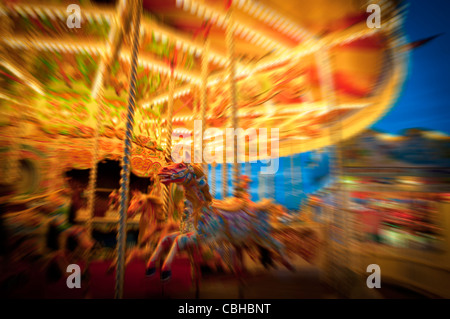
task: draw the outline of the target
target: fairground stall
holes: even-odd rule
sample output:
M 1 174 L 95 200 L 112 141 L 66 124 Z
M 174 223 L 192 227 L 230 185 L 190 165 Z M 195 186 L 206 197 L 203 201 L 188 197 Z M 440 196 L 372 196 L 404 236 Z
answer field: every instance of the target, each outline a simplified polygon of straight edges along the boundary
M 382 271 L 384 280 L 428 296 L 449 298 L 449 264 L 450 266 L 448 233 L 450 225 L 448 215 L 448 196 L 450 179 L 448 146 L 450 141 L 449 136 L 440 132 L 417 129 L 408 129 L 401 135 L 394 135 L 372 130 L 368 130 L 342 143 L 343 159 L 343 174 L 338 180 L 330 181 L 329 185 L 310 195 L 307 205 L 315 220 L 330 225 L 330 248 L 345 253 L 347 266 L 362 277 L 366 271 L 366 267 L 371 264 L 378 264 Z M 333 214 L 334 204 L 337 188 L 342 196 L 339 215 Z M 348 280 L 354 284 L 355 278 L 350 276 Z M 332 263 L 323 265 L 323 267 L 334 267 Z
M 104 3 L 81 1 L 5 1 L 1 4 L 0 99 L 1 174 L 2 194 L 7 228 L 18 238 L 31 236 L 30 245 L 9 252 L 9 270 L 14 269 L 14 263 L 33 251 L 40 257 L 48 256 L 48 231 L 65 234 L 66 244 L 75 236 L 84 244 L 78 254 L 55 248 L 50 259 L 60 261 L 83 256 L 86 267 L 93 266 L 103 243 L 93 234 L 100 226 L 117 230 L 113 264 L 115 297 L 123 298 L 126 263 L 132 257 L 146 256 L 146 264 L 140 271 L 151 277 L 157 270 L 164 280 L 176 275 L 176 269 L 170 269 L 174 254 L 158 270 L 154 258 L 159 259 L 158 240 L 176 229 L 186 242 L 201 235 L 216 258 L 228 261 L 243 248 L 254 251 L 232 238 L 250 238 L 263 250 L 271 250 L 275 259 L 290 268 L 286 256 L 275 249 L 277 242 L 287 243 L 293 239 L 282 230 L 289 224 L 285 208 L 261 195 L 258 202 L 249 197 L 244 165 L 251 173 L 253 165 L 268 167 L 279 158 L 321 149 L 329 152 L 332 178 L 342 176 L 342 153 L 336 145 L 362 132 L 387 111 L 396 99 L 404 79 L 409 47 L 402 35 L 402 14 L 395 1 L 381 1 L 383 28 L 368 28 L 365 1 L 240 1 L 154 0 L 119 1 Z M 233 133 L 245 142 L 243 148 L 227 140 L 226 128 L 243 129 Z M 205 215 L 219 222 L 227 239 L 219 245 L 214 239 L 223 231 L 212 227 Z M 191 249 L 189 262 L 199 280 L 198 251 Z M 137 243 L 126 244 L 127 230 L 130 226 L 138 230 Z M 345 278 L 327 268 L 325 277 L 336 284 Z M 308 214 L 300 214 L 300 224 L 314 223 Z M 309 240 L 311 232 L 302 232 L 300 240 Z M 264 219 L 253 220 L 256 212 L 264 212 Z M 335 259 L 339 253 L 323 248 Z M 276 236 L 270 232 L 271 226 L 282 233 Z M 182 163 L 174 166 L 174 153 Z M 69 210 L 69 222 L 65 218 L 64 209 Z M 251 178 L 267 178 L 258 173 Z M 42 233 L 34 234 L 36 226 Z
M 449 155 L 448 151 L 450 139 L 447 135 L 438 132 L 409 129 L 399 136 L 370 131 L 344 143 L 343 147 L 345 155 L 343 182 L 347 201 L 346 207 L 351 215 L 350 219 L 353 226 L 352 240 L 356 243 L 355 249 L 361 249 L 355 256 L 355 265 L 369 261 L 380 266 L 384 275 L 406 286 L 427 292 L 433 295 L 448 298 L 450 294 L 449 286 L 450 278 L 450 261 L 448 232 L 450 228 L 448 194 L 450 187 Z

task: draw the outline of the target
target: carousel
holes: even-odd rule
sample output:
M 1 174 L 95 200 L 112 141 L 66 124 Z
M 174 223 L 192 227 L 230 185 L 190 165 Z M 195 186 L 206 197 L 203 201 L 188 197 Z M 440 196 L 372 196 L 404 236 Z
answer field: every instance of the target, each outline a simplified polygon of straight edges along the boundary
M 104 271 L 114 277 L 114 298 L 123 298 L 127 279 L 126 267 L 136 259 L 143 261 L 142 275 L 153 279 L 155 286 L 188 276 L 197 293 L 201 290 L 202 264 L 229 270 L 240 284 L 245 281 L 244 255 L 265 264 L 264 256 L 271 255 L 271 262 L 290 270 L 295 270 L 295 257 L 319 264 L 324 278 L 344 290 L 347 274 L 334 270 L 346 260 L 346 252 L 326 243 L 329 233 L 346 227 L 341 213 L 344 203 L 338 195 L 326 222 L 314 219 L 312 209 L 315 198 L 306 195 L 299 209 L 293 214 L 272 196 L 276 191 L 274 185 L 255 202 L 248 189 L 256 177 L 251 173 L 253 165 L 270 167 L 280 157 L 290 157 L 307 152 L 327 152 L 330 156 L 330 179 L 334 194 L 343 194 L 341 143 L 361 133 L 387 112 L 396 100 L 404 80 L 409 47 L 402 33 L 402 8 L 394 1 L 379 1 L 382 28 L 369 28 L 366 1 L 314 1 L 194 0 L 56 1 L 5 1 L 1 4 L 0 79 L 0 172 L 3 239 L 2 281 L 35 266 L 48 274 L 42 281 L 57 280 L 66 275 L 67 264 L 80 264 L 87 286 L 96 284 L 92 269 L 98 260 L 107 258 L 109 265 Z M 113 244 L 106 248 L 105 232 L 113 233 Z M 180 264 L 184 261 L 180 256 L 186 256 L 188 272 Z M 284 175 L 294 172 L 282 167 Z

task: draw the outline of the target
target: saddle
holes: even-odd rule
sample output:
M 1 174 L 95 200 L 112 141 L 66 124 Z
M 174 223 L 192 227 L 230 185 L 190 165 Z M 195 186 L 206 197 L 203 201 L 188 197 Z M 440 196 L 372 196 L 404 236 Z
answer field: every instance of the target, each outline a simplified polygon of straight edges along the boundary
M 268 210 L 272 209 L 274 205 L 271 199 L 264 198 L 259 202 L 252 202 L 252 208 L 256 210 Z
M 252 206 L 254 205 L 249 205 L 249 203 L 245 200 L 240 199 L 235 197 L 230 197 L 223 200 L 213 200 L 211 207 L 217 212 L 217 210 L 230 213 L 242 211 L 251 216 L 252 217 L 256 217 L 256 216 L 252 210 Z
M 236 198 L 230 197 L 223 200 L 214 200 L 213 199 L 211 207 L 224 211 L 229 212 L 233 212 L 238 211 L 243 209 L 247 206 L 245 202 Z

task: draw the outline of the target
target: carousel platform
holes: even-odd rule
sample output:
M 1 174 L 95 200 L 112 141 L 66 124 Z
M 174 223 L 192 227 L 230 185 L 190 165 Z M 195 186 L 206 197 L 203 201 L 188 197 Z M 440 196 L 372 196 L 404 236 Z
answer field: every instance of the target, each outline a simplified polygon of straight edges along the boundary
M 114 298 L 115 285 L 115 271 L 107 272 L 110 265 L 110 260 L 103 260 L 101 261 L 93 261 L 90 266 L 89 274 L 82 281 L 80 289 L 71 289 L 67 288 L 65 277 L 60 277 L 58 281 L 49 282 L 45 272 L 24 268 L 24 271 L 2 283 L 1 291 L 4 298 L 13 299 L 80 299 L 84 298 L 95 299 L 110 299 Z M 149 298 L 167 298 L 174 294 L 178 294 L 189 291 L 191 284 L 191 275 L 189 259 L 180 257 L 175 260 L 173 264 L 173 273 L 172 277 L 169 281 L 162 283 L 158 272 L 152 277 L 145 277 L 145 264 L 141 261 L 130 262 L 125 272 L 124 291 L 124 298 L 138 299 Z M 84 265 L 79 265 L 83 269 Z
M 145 265 L 143 261 L 136 260 L 130 263 L 125 271 L 124 294 L 124 299 L 282 299 L 344 299 L 341 294 L 321 281 L 319 268 L 303 262 L 296 263 L 297 272 L 293 273 L 284 269 L 273 269 L 267 270 L 249 261 L 247 268 L 247 273 L 243 282 L 239 282 L 234 275 L 226 273 L 211 273 L 203 271 L 198 294 L 193 283 L 189 261 L 187 257 L 178 257 L 173 263 L 173 276 L 169 281 L 161 282 L 158 270 L 153 277 L 145 277 Z M 115 278 L 115 271 L 108 272 L 109 260 L 91 262 L 89 277 L 82 281 L 82 289 L 67 289 L 65 278 L 60 278 L 57 282 L 49 283 L 45 277 L 45 273 L 37 271 L 29 271 L 3 284 L 1 291 L 5 294 L 4 298 L 35 299 L 107 299 L 114 298 Z M 430 298 L 429 295 L 422 294 L 390 282 L 383 282 L 382 288 L 376 291 L 363 287 L 359 289 L 359 298 L 366 299 L 421 299 Z

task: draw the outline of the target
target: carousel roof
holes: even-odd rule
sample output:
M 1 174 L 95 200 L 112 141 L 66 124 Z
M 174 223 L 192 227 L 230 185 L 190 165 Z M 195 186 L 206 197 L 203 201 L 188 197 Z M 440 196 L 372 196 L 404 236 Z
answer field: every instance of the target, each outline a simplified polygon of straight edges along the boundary
M 232 9 L 235 22 L 234 53 L 236 68 L 238 128 L 279 128 L 280 156 L 323 147 L 354 135 L 371 125 L 390 108 L 404 79 L 405 52 L 399 10 L 394 1 L 382 3 L 382 28 L 368 28 L 365 1 L 344 0 L 302 1 L 263 1 L 239 0 L 225 2 L 216 0 L 144 0 L 144 17 L 141 24 L 134 139 L 163 148 L 167 118 L 168 84 L 172 66 L 175 79 L 173 126 L 175 132 L 192 132 L 194 119 L 198 118 L 200 106 L 200 86 L 205 79 L 208 88 L 206 117 L 207 127 L 231 127 L 230 95 L 227 48 L 225 44 L 225 30 L 228 10 Z M 67 27 L 67 6 L 77 1 L 6 1 L 1 8 L 2 26 L 0 80 L 0 110 L 7 115 L 1 117 L 3 123 L 8 122 L 15 111 L 39 124 L 40 132 L 51 138 L 60 134 L 73 137 L 86 138 L 94 136 L 97 105 L 98 74 L 102 59 L 112 49 L 109 43 L 121 41 L 113 31 L 121 27 L 115 3 L 98 3 L 79 0 L 82 17 L 81 29 Z M 123 138 L 129 81 L 131 43 L 125 36 L 117 60 L 112 64 L 110 74 L 104 80 L 103 126 L 101 136 Z M 201 62 L 204 55 L 209 63 L 206 79 L 202 77 Z M 205 47 L 205 36 L 209 38 L 209 49 Z

